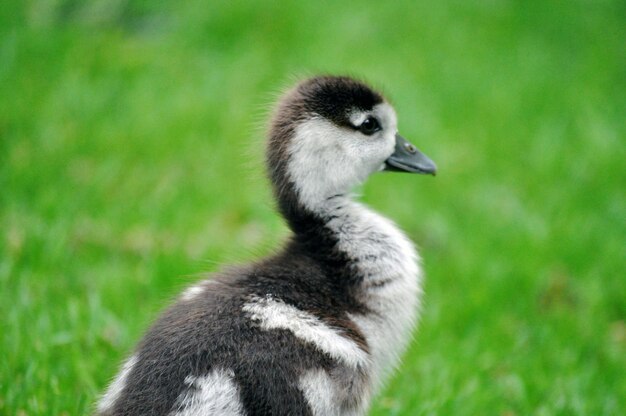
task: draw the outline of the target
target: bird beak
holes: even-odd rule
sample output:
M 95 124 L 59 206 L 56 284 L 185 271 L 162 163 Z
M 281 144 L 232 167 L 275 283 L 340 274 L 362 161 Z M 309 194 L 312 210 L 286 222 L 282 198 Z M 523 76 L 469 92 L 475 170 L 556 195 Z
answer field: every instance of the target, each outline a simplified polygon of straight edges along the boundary
M 429 158 L 418 150 L 416 147 L 401 136 L 396 134 L 395 152 L 385 161 L 384 170 L 389 171 L 406 172 L 424 174 L 431 174 L 434 176 L 436 173 L 436 164 Z

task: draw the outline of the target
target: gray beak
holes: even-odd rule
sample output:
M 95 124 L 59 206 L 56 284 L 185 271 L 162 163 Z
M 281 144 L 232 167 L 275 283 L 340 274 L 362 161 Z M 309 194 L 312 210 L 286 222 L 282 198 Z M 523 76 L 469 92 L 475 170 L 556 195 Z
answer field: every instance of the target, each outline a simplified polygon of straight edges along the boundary
M 396 134 L 395 152 L 385 161 L 385 166 L 383 170 L 388 171 L 406 172 L 424 174 L 431 174 L 434 176 L 436 173 L 436 165 L 432 160 L 418 150 L 416 147 L 401 136 Z

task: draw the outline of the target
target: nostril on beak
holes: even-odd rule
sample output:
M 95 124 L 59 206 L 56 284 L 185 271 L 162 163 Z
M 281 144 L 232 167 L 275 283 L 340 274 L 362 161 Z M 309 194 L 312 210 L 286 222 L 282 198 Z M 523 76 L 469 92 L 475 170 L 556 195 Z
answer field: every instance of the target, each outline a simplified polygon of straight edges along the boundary
M 409 143 L 405 143 L 405 148 L 409 153 L 414 154 L 417 152 L 417 149 L 413 144 Z

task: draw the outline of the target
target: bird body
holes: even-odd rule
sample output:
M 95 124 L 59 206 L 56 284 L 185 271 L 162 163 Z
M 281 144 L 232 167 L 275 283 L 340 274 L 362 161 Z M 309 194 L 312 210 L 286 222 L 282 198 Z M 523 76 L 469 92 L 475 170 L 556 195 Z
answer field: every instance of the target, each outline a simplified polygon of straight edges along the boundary
M 293 233 L 280 253 L 246 266 L 229 268 L 187 289 L 150 329 L 116 377 L 98 405 L 100 415 L 244 416 L 267 415 L 365 415 L 374 396 L 408 344 L 419 306 L 421 273 L 418 254 L 409 239 L 391 222 L 353 199 L 349 190 L 382 168 L 434 174 L 434 164 L 397 134 L 395 111 L 381 96 L 362 83 L 345 77 L 315 77 L 300 84 L 281 99 L 270 129 L 267 162 L 278 207 Z

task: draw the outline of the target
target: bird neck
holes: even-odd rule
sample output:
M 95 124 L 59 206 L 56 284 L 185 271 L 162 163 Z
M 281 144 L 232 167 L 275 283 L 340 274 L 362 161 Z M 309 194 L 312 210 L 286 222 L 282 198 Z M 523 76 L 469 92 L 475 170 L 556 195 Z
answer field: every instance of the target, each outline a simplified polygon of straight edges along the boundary
M 357 220 L 364 212 L 368 212 L 366 208 L 353 199 L 349 193 L 330 196 L 312 206 L 306 205 L 299 201 L 291 202 L 281 201 L 281 211 L 293 233 L 293 241 L 299 246 L 316 257 L 339 257 L 336 249 L 339 238 L 338 229 L 349 229 L 351 223 Z

